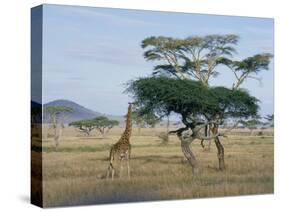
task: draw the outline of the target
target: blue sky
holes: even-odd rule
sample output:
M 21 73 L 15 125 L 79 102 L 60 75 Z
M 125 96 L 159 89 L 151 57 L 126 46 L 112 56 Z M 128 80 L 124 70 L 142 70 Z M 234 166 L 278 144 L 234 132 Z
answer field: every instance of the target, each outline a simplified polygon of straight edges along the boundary
M 108 114 L 123 115 L 127 108 L 127 103 L 131 99 L 123 92 L 125 88 L 124 83 L 134 78 L 151 75 L 154 64 L 143 59 L 143 51 L 140 46 L 141 41 L 148 36 L 157 36 L 161 35 L 182 38 L 193 35 L 222 34 L 234 33 L 240 36 L 240 41 L 237 47 L 238 54 L 233 57 L 239 59 L 251 56 L 257 53 L 273 53 L 273 19 L 190 14 L 184 13 L 170 13 L 134 10 L 128 10 L 50 5 L 44 5 L 43 14 L 43 99 L 44 103 L 57 99 L 66 99 L 74 101 L 93 110 Z M 273 113 L 273 61 L 269 71 L 264 71 L 258 76 L 262 78 L 261 84 L 254 80 L 249 80 L 242 86 L 261 101 L 261 115 Z M 228 86 L 232 84 L 233 78 L 230 70 L 221 67 L 220 71 L 224 73 L 210 82 L 214 85 L 221 85 Z

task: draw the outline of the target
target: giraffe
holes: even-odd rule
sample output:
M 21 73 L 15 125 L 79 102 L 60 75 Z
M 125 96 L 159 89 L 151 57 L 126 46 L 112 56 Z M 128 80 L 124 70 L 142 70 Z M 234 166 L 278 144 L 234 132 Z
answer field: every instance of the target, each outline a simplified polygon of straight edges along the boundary
M 132 104 L 134 103 L 129 103 L 126 121 L 126 126 L 124 131 L 120 139 L 111 147 L 110 152 L 110 158 L 109 156 L 110 163 L 108 167 L 107 174 L 107 180 L 109 177 L 111 171 L 111 177 L 112 181 L 114 179 L 115 171 L 115 166 L 113 166 L 114 160 L 115 162 L 119 161 L 120 163 L 120 176 L 121 178 L 123 167 L 123 162 L 126 161 L 127 165 L 127 172 L 129 179 L 130 177 L 130 168 L 129 159 L 130 161 L 131 148 L 130 139 L 132 131 Z

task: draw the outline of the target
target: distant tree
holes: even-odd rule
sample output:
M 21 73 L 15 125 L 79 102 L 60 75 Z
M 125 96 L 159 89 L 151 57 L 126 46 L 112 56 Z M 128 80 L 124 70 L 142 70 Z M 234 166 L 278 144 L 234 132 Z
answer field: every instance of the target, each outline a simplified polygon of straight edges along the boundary
M 91 131 L 93 131 L 96 127 L 96 123 L 95 119 L 84 119 L 86 120 L 81 120 L 73 122 L 70 123 L 69 126 L 72 126 L 76 128 L 81 132 L 85 133 L 88 136 L 90 136 Z
M 97 130 L 101 133 L 102 137 L 106 137 L 105 136 L 110 130 L 111 129 L 115 126 L 116 126 L 120 123 L 119 122 L 115 120 L 111 120 L 104 116 L 100 116 L 98 117 L 93 119 L 94 125 Z
M 146 111 L 139 110 L 135 110 L 132 114 L 132 118 L 136 125 L 137 125 L 138 129 L 138 133 L 140 134 L 141 128 L 148 127 L 155 127 L 156 124 L 160 122 L 160 121 L 154 114 L 145 112 Z
M 51 123 L 54 130 L 54 136 L 55 148 L 57 151 L 58 145 L 59 147 L 60 140 L 64 126 L 64 120 L 66 115 L 73 112 L 73 109 L 69 107 L 59 106 L 49 106 L 43 109 L 48 115 L 49 113 L 49 120 Z
M 143 120 L 142 116 L 139 115 L 139 112 L 138 114 L 135 110 L 132 114 L 132 119 L 133 121 L 136 125 L 138 130 L 138 134 L 142 133 L 141 132 L 141 129 L 145 127 L 146 124 L 145 123 L 144 118 Z
M 164 140 L 166 140 L 168 144 L 169 140 L 169 136 L 170 124 L 170 117 L 168 113 L 167 117 L 166 130 L 166 139 L 164 135 Z
M 255 116 L 248 120 L 241 121 L 242 125 L 249 129 L 250 130 L 250 134 L 253 135 L 253 131 L 259 127 L 257 126 L 264 124 L 261 121 L 261 117 L 257 115 L 258 116 Z
M 266 115 L 268 116 L 264 117 L 267 121 L 266 125 L 270 127 L 274 127 L 274 114 L 270 114 L 272 115 Z

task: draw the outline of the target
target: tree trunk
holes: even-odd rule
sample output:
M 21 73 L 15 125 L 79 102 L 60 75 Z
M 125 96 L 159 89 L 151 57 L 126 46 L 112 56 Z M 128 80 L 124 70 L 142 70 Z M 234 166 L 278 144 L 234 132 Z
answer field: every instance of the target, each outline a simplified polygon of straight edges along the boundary
M 167 142 L 169 142 L 169 132 L 170 120 L 168 115 L 167 118 L 167 124 L 166 128 L 167 134 Z
M 204 140 L 201 140 L 201 146 L 203 147 L 203 151 L 208 152 L 210 152 L 211 148 L 211 142 L 213 141 L 209 140 L 208 139 L 208 143 L 206 147 L 204 144 Z M 206 125 L 208 126 L 205 126 L 205 136 L 207 137 L 211 135 L 210 130 L 211 126 L 210 125 Z
M 217 154 L 218 159 L 219 163 L 219 170 L 221 170 L 221 171 L 225 169 L 224 154 L 224 148 L 220 141 L 219 137 L 216 137 L 214 140 L 218 151 Z M 215 136 L 218 132 L 218 130 L 219 126 L 217 124 L 213 126 L 212 132 Z
M 254 129 L 250 129 L 250 136 L 253 136 L 254 134 Z
M 57 151 L 60 141 L 60 140 L 62 133 L 62 128 L 60 126 L 56 125 L 55 128 L 54 138 L 55 144 L 55 150 Z
M 187 159 L 192 168 L 192 172 L 194 176 L 198 175 L 199 173 L 199 168 L 198 163 L 195 157 L 190 148 L 190 144 L 193 139 L 191 138 L 190 137 L 190 141 L 183 140 L 183 138 L 180 138 L 181 142 L 181 145 L 182 151 L 184 155 Z
M 216 139 L 215 137 L 215 142 L 218 152 L 217 154 L 219 163 L 219 170 L 221 170 L 221 171 L 225 169 L 224 154 L 224 148 L 220 141 L 218 137 Z
M 208 143 L 208 147 L 207 145 L 206 151 L 210 152 L 211 148 L 211 144 L 212 140 L 209 140 Z
M 105 128 L 103 128 L 101 132 L 103 140 L 106 136 Z

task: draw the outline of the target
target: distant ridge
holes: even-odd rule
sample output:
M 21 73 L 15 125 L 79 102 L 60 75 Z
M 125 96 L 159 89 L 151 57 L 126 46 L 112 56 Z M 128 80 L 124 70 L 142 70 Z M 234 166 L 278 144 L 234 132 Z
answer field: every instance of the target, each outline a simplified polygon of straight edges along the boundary
M 89 109 L 72 101 L 63 99 L 59 99 L 47 103 L 43 105 L 43 107 L 54 106 L 60 106 L 69 107 L 73 109 L 73 112 L 67 115 L 67 116 L 65 119 L 65 123 L 68 123 L 79 120 L 86 119 L 94 118 L 100 116 L 105 116 L 111 119 L 114 119 L 119 121 L 123 121 L 124 119 L 123 117 L 119 116 L 115 116 L 103 114 L 99 112 Z M 47 114 L 44 114 L 44 121 L 45 119 L 48 123 L 48 118 Z

